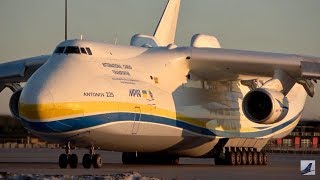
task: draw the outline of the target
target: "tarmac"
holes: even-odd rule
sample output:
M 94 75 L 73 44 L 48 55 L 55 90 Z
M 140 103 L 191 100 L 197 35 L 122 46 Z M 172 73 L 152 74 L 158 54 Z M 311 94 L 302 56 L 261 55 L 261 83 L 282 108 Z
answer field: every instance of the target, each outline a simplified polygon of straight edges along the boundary
M 77 169 L 60 169 L 57 163 L 59 155 L 64 152 L 62 149 L 8 149 L 2 148 L 0 151 L 0 180 L 1 174 L 32 175 L 39 178 L 39 175 L 47 175 L 64 179 L 75 179 L 84 176 L 88 179 L 96 177 L 100 177 L 104 175 L 111 175 L 122 174 L 130 172 L 136 172 L 147 177 L 154 177 L 160 179 L 190 180 L 225 179 L 255 179 L 259 180 L 266 179 L 271 180 L 282 179 L 280 180 L 288 179 L 292 180 L 297 179 L 320 179 L 320 154 L 268 154 L 270 163 L 266 166 L 220 166 L 214 165 L 214 159 L 206 159 L 180 158 L 180 165 L 123 165 L 121 162 L 121 152 L 96 151 L 103 156 L 104 163 L 102 168 L 98 169 L 84 169 L 81 164 L 81 160 L 84 153 L 87 153 L 87 150 L 73 150 L 72 153 L 77 153 L 79 160 L 79 164 Z M 315 160 L 316 164 L 315 171 L 316 175 L 310 176 L 303 176 L 300 172 L 300 160 Z M 56 175 L 64 175 L 59 177 Z

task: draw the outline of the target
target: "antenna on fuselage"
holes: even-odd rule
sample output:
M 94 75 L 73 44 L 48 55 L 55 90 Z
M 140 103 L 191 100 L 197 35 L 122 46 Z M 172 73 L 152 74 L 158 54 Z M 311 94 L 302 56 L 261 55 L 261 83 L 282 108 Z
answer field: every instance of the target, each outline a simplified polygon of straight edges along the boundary
M 65 40 L 67 40 L 67 0 L 65 0 Z
M 114 40 L 114 44 L 116 45 L 118 40 L 117 34 L 116 32 Z

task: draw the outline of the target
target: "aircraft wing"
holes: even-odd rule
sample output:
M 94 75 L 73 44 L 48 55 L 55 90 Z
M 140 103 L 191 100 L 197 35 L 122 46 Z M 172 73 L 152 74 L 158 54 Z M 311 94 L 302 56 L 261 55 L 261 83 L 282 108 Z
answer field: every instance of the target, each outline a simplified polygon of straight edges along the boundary
M 304 56 L 292 54 L 286 54 L 262 52 L 227 49 L 203 48 L 191 48 L 191 56 L 187 58 L 189 68 L 191 73 L 202 79 L 209 80 L 242 80 L 243 77 L 249 76 L 258 77 L 256 76 L 267 77 L 273 77 L 275 70 L 282 70 L 292 77 L 298 80 L 303 79 L 307 80 L 312 79 L 320 79 L 320 57 Z
M 0 64 L 0 92 L 6 87 L 11 87 L 12 85 L 13 84 L 22 82 L 26 82 L 35 71 L 47 61 L 50 57 L 50 55 L 42 55 L 44 56 L 40 56 L 23 59 L 10 62 L 5 62 L 7 63 Z

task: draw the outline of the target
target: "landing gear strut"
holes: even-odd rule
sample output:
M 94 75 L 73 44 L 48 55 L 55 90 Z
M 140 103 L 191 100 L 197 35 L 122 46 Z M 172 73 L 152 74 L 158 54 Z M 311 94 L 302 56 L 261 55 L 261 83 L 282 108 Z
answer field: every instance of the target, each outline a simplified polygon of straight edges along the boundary
M 68 164 L 70 167 L 71 168 L 77 168 L 78 162 L 78 158 L 76 154 L 71 154 L 71 150 L 70 143 L 69 141 L 65 146 L 65 153 L 61 154 L 59 157 L 59 167 L 63 169 L 67 168 Z
M 102 166 L 102 159 L 100 155 L 99 154 L 95 154 L 95 150 L 93 146 L 92 145 L 89 149 L 89 154 L 84 154 L 82 161 L 82 164 L 84 168 L 89 169 L 92 164 L 94 168 L 101 168 Z
M 252 149 L 246 149 L 248 150 L 235 148 L 229 148 L 231 149 L 227 149 L 224 153 L 224 158 L 218 157 L 215 158 L 215 164 L 218 165 L 267 165 L 268 161 L 267 154 L 264 152 L 257 152 L 256 150 Z

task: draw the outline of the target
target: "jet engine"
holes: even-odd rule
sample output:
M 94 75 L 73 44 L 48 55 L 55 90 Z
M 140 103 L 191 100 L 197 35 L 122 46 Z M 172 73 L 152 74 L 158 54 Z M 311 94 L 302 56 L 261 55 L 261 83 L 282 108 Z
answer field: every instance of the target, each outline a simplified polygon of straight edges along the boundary
M 258 88 L 251 91 L 245 95 L 242 105 L 243 111 L 246 117 L 250 120 L 256 123 L 269 124 L 277 122 L 281 120 L 287 115 L 288 111 L 288 103 L 287 99 L 281 92 L 270 89 Z
M 16 119 L 20 119 L 19 112 L 19 101 L 22 90 L 21 88 L 20 90 L 19 90 L 15 92 L 14 93 L 11 97 L 9 102 L 9 106 L 11 113 Z

